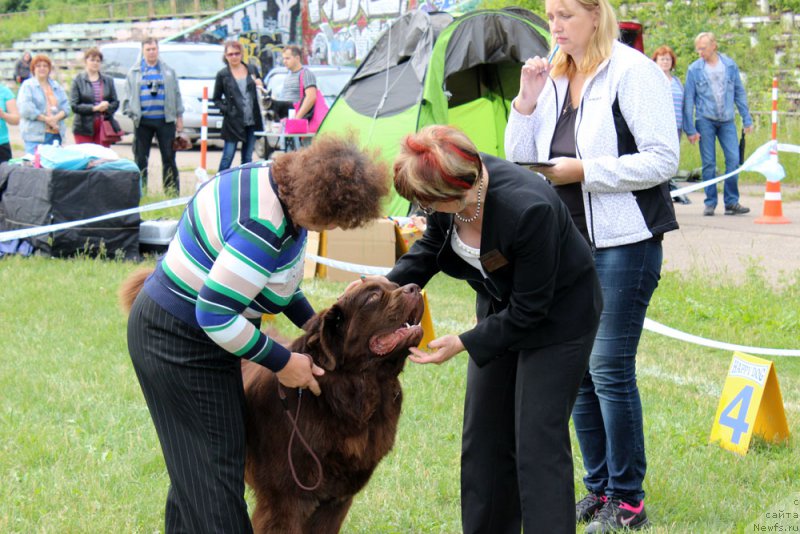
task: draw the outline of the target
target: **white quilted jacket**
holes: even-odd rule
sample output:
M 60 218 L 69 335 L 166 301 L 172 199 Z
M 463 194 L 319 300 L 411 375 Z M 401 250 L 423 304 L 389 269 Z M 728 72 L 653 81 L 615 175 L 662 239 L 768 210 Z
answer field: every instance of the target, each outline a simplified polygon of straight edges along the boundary
M 670 179 L 678 169 L 679 145 L 669 82 L 654 62 L 639 52 L 615 41 L 611 58 L 601 64 L 594 75 L 584 85 L 575 128 L 577 155 L 583 161 L 585 178 L 582 184 L 587 223 L 591 237 L 597 249 L 639 242 L 662 232 L 648 226 L 647 205 L 638 202 L 634 192 L 649 189 Z M 532 114 L 526 117 L 512 108 L 505 134 L 505 153 L 509 161 L 545 161 L 549 159 L 550 145 L 560 111 L 567 93 L 568 79 L 562 76 L 546 85 Z M 622 114 L 636 142 L 638 153 L 618 157 L 616 129 L 613 121 L 612 104 L 618 96 Z

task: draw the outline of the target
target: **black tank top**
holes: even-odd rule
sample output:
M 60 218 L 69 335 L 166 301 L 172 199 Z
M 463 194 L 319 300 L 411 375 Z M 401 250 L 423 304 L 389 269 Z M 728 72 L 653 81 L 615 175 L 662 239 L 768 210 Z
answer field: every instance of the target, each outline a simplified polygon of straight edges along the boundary
M 550 158 L 561 157 L 576 158 L 575 125 L 577 110 L 572 107 L 568 89 L 564 106 L 556 125 L 551 145 Z M 564 185 L 553 186 L 561 199 L 568 208 L 574 223 L 586 241 L 590 243 L 585 214 L 581 182 Z

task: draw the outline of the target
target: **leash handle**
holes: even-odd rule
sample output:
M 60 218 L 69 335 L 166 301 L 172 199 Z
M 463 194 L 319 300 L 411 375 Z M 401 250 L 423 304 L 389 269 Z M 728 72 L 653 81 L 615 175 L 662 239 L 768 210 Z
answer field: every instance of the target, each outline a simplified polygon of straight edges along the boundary
M 298 402 L 294 417 L 289 408 L 287 399 L 284 389 L 278 381 L 278 389 L 279 397 L 292 427 L 292 432 L 290 436 L 287 452 L 289 466 L 294 480 L 298 487 L 307 491 L 312 491 L 318 489 L 324 478 L 323 468 L 319 459 L 301 433 L 297 424 L 301 407 L 302 393 L 302 388 L 298 388 Z M 316 465 L 318 475 L 316 483 L 311 486 L 306 486 L 300 481 L 295 468 L 292 455 L 292 451 L 295 434 Z

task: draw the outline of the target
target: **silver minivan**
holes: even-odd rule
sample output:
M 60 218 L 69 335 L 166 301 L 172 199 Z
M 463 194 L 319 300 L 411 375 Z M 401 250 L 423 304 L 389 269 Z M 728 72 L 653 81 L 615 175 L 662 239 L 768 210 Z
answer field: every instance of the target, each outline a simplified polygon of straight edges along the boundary
M 203 87 L 208 87 L 208 138 L 220 138 L 223 117 L 212 101 L 216 73 L 223 67 L 223 46 L 214 44 L 184 43 L 159 43 L 160 58 L 176 72 L 184 105 L 183 125 L 185 134 L 194 142 L 199 140 L 201 132 Z M 141 59 L 141 42 L 120 42 L 105 44 L 99 47 L 104 57 L 102 71 L 113 78 L 120 102 L 124 100 L 125 83 L 126 75 L 133 64 Z M 133 132 L 133 125 L 131 119 L 123 115 L 121 109 L 114 115 L 125 132 Z

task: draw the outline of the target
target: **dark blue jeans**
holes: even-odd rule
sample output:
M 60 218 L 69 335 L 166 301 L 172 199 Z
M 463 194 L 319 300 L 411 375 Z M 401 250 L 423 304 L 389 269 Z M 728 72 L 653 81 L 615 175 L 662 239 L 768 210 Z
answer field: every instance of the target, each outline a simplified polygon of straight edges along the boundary
M 252 161 L 252 155 L 255 144 L 255 127 L 251 126 L 245 128 L 246 140 L 242 143 L 241 152 L 241 164 L 243 165 Z M 236 140 L 225 140 L 221 160 L 219 167 L 218 172 L 229 169 L 232 164 L 238 143 Z
M 597 250 L 595 256 L 596 267 L 603 291 L 604 306 L 590 359 L 589 370 L 584 377 L 573 412 L 573 418 L 586 472 L 584 483 L 589 491 L 636 502 L 644 498 L 643 483 L 646 465 L 642 410 L 636 377 L 636 354 L 648 305 L 659 280 L 662 261 L 662 242 L 646 241 L 633 244 Z
M 737 169 L 740 165 L 738 140 L 735 122 L 733 120 L 720 122 L 703 118 L 696 118 L 696 129 L 700 135 L 699 146 L 702 164 L 702 181 L 713 179 L 716 175 L 716 140 L 718 137 L 725 161 L 725 175 Z M 724 206 L 733 206 L 739 202 L 738 174 L 724 180 L 723 195 Z M 715 207 L 718 202 L 717 184 L 705 187 L 705 205 Z

